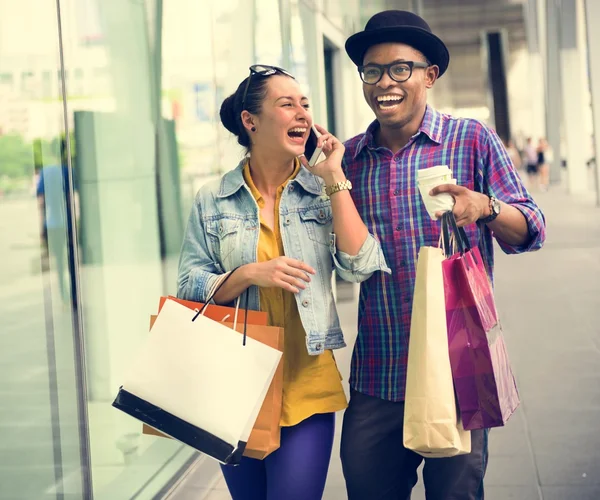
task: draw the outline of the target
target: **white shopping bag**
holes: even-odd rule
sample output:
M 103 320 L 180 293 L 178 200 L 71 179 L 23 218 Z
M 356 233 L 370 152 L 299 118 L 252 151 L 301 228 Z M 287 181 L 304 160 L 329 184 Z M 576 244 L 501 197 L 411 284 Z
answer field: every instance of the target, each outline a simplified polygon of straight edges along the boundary
M 167 300 L 158 315 L 146 343 L 133 361 L 113 406 L 170 436 L 226 464 L 238 464 L 247 441 L 282 355 L 281 351 L 244 336 L 222 324 L 206 317 L 172 300 Z

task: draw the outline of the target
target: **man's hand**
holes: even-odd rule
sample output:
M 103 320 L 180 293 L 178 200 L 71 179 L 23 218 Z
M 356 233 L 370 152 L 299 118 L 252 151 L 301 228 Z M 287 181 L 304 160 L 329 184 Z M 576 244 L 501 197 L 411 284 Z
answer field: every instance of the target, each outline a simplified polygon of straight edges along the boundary
M 453 212 L 458 226 L 463 227 L 474 223 L 480 219 L 490 215 L 489 201 L 489 197 L 481 193 L 472 191 L 465 187 L 451 184 L 446 184 L 435 187 L 430 191 L 430 195 L 433 196 L 443 193 L 448 193 L 454 198 L 455 202 Z M 437 212 L 435 217 L 440 218 L 443 214 L 443 212 Z

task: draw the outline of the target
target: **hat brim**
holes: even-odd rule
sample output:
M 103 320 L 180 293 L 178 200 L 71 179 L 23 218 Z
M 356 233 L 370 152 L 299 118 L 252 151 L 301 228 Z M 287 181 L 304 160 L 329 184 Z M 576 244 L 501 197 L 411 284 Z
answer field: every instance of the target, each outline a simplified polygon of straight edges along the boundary
M 346 41 L 345 48 L 352 61 L 358 66 L 362 66 L 364 56 L 368 48 L 374 45 L 385 43 L 394 42 L 407 44 L 423 53 L 431 63 L 439 67 L 439 76 L 442 76 L 448 68 L 450 56 L 447 47 L 438 37 L 422 28 L 408 26 L 401 28 L 395 27 L 383 28 L 371 31 L 365 31 L 354 34 Z

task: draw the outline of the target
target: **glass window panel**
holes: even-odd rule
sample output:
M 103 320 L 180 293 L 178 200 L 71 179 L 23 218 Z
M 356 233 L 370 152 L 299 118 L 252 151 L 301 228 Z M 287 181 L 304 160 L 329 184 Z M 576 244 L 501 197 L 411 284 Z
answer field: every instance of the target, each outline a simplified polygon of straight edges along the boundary
M 174 227 L 182 218 L 171 182 L 162 182 L 157 190 L 157 168 L 161 179 L 167 179 L 179 166 L 167 150 L 161 149 L 157 160 L 157 136 L 161 148 L 169 146 L 173 130 L 169 112 L 163 120 L 160 92 L 156 85 L 159 52 L 154 52 L 155 43 L 161 45 L 148 21 L 155 18 L 154 9 L 161 3 L 117 0 L 63 0 L 61 4 L 66 71 L 72 76 L 67 86 L 68 121 L 72 130 L 75 150 L 73 162 L 77 177 L 79 263 L 86 356 L 89 427 L 94 499 L 152 498 L 195 453 L 174 440 L 143 435 L 141 423 L 111 406 L 131 359 L 148 334 L 150 315 L 157 313 L 158 298 L 167 292 L 174 277 L 167 275 L 164 263 L 168 241 L 181 245 L 181 233 L 166 239 L 165 221 Z M 158 213 L 159 190 L 164 213 Z
M 71 275 L 69 271 L 70 246 L 69 231 L 69 162 L 63 147 L 65 132 L 59 88 L 47 86 L 50 76 L 59 73 L 56 3 L 52 2 L 0 0 L 0 67 L 4 68 L 0 81 L 0 235 L 0 314 L 2 321 L 0 332 L 0 363 L 2 374 L 0 382 L 0 497 L 13 499 L 62 498 L 67 494 L 83 498 L 83 486 L 79 419 L 74 348 Z M 18 20 L 26 20 L 28 24 L 26 30 Z

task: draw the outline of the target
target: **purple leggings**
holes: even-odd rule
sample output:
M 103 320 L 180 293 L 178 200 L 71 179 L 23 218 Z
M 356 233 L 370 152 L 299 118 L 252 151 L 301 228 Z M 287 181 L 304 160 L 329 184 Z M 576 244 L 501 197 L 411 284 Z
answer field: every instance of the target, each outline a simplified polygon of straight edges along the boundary
M 221 466 L 229 490 L 233 500 L 320 500 L 323 494 L 332 450 L 335 425 L 335 413 L 315 414 L 293 427 L 281 427 L 281 447 L 263 460 L 243 457 L 239 466 Z

